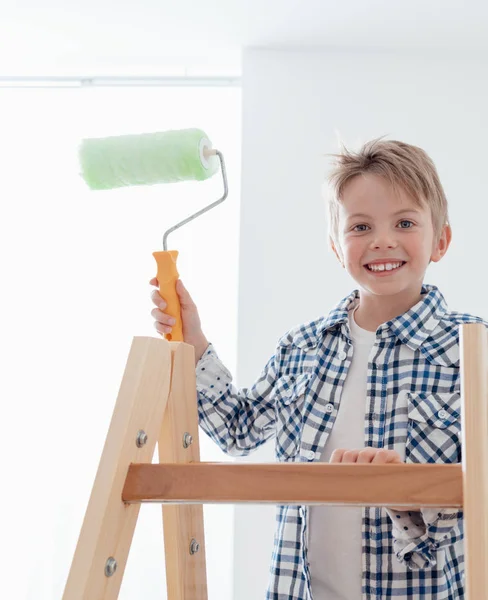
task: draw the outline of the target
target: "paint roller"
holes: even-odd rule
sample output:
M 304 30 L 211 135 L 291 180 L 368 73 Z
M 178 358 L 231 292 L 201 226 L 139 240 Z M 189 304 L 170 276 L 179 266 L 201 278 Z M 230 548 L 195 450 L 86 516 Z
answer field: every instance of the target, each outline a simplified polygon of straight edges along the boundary
M 221 152 L 213 148 L 208 136 L 200 129 L 193 128 L 170 131 L 83 139 L 79 147 L 79 159 L 81 167 L 81 175 L 91 190 L 107 190 L 126 186 L 149 185 L 195 180 L 200 181 L 210 178 L 219 170 L 219 161 L 224 185 L 224 192 L 221 198 L 168 229 L 163 235 L 163 251 L 152 252 L 157 264 L 157 275 L 160 296 L 167 302 L 166 312 L 177 320 L 170 334 L 164 334 L 169 341 L 183 341 L 180 303 L 176 290 L 176 283 L 179 277 L 177 266 L 178 250 L 167 250 L 167 237 L 172 232 L 223 202 L 228 194 L 228 185 L 224 159 Z

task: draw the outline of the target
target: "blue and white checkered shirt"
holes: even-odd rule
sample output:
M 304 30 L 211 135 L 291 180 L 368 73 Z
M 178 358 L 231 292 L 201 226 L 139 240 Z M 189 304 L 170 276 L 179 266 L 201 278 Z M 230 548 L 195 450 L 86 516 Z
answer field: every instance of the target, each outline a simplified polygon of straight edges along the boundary
M 237 389 L 232 383 L 232 377 L 210 344 L 196 367 L 199 419 L 201 427 L 227 454 L 243 457 L 271 438 L 275 438 L 276 458 L 283 462 L 306 462 L 319 460 L 340 408 L 341 391 L 348 373 L 353 351 L 347 315 L 359 302 L 359 291 L 354 291 L 337 305 L 327 316 L 296 327 L 279 339 L 275 352 L 252 387 Z M 435 286 L 423 285 L 421 300 L 406 313 L 378 327 L 368 367 L 364 446 L 397 450 L 407 463 L 461 463 L 459 337 L 459 324 L 486 322 L 475 316 L 448 311 L 444 298 Z M 419 511 L 393 511 L 386 508 L 364 507 L 362 518 L 362 600 L 398 599 L 407 600 L 461 600 L 464 596 L 463 510 L 426 508 Z M 277 529 L 266 600 L 313 600 L 307 556 L 308 506 L 277 506 Z

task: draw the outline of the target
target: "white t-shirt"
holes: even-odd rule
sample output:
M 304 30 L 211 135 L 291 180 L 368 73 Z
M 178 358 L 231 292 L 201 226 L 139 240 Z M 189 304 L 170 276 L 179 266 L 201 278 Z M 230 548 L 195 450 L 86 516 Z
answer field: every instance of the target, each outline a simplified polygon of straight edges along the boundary
M 358 600 L 361 596 L 362 557 L 361 552 L 362 507 L 318 505 L 309 507 L 308 548 L 312 592 L 314 600 Z M 352 314 L 349 312 L 349 324 L 353 346 L 353 359 L 342 392 L 337 417 L 324 449 L 320 462 L 329 462 L 332 453 L 336 448 L 359 449 L 364 447 L 365 432 L 364 434 L 367 393 L 367 370 L 369 356 L 377 333 L 364 330 L 357 325 Z

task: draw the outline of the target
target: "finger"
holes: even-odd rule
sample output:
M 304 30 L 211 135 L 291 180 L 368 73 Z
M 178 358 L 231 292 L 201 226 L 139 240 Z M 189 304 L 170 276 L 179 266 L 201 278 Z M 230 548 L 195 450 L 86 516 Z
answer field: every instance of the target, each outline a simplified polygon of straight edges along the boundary
M 176 323 L 176 319 L 169 315 L 156 308 L 151 311 L 151 315 L 155 320 L 156 321 L 162 324 L 172 326 Z
M 343 449 L 337 449 L 332 452 L 332 454 L 329 463 L 341 463 L 342 461 L 342 457 L 344 453 L 347 450 Z
M 403 462 L 402 458 L 399 454 L 399 453 L 394 450 L 389 450 L 388 453 L 388 458 L 387 463 L 403 464 Z
M 346 450 L 343 455 L 342 460 L 343 463 L 356 463 L 359 454 L 359 450 Z
M 374 458 L 372 463 L 378 464 L 382 464 L 402 462 L 400 457 L 396 451 L 385 449 L 379 449 Z
M 160 296 L 159 291 L 155 290 L 151 293 L 151 298 L 154 304 L 161 309 L 164 309 L 167 305 L 164 299 Z
M 181 280 L 182 279 L 178 279 L 176 283 L 176 290 L 178 294 L 180 302 L 182 308 L 189 307 L 194 305 L 193 299 Z
M 159 286 L 159 284 L 157 278 L 158 277 L 153 277 L 155 278 L 152 278 L 149 282 L 150 285 Z
M 388 451 L 384 449 L 376 449 L 376 451 L 372 461 L 373 464 L 384 464 L 388 462 Z
M 157 331 L 161 334 L 168 334 L 172 332 L 172 327 L 162 324 L 158 322 L 154 322 L 154 326 Z
M 403 464 L 403 461 L 400 455 L 394 450 L 385 450 L 385 463 L 398 464 Z
M 377 451 L 377 449 L 369 447 L 366 447 L 360 451 L 358 456 L 357 463 L 362 464 L 366 464 L 371 463 Z

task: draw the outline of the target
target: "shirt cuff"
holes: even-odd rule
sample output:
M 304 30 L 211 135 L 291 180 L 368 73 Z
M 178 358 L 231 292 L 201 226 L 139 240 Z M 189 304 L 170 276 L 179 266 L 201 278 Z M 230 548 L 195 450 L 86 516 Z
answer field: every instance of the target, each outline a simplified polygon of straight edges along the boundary
M 196 366 L 196 383 L 197 391 L 210 401 L 215 402 L 228 392 L 232 382 L 232 376 L 230 372 L 221 361 L 212 343 L 209 344 Z
M 435 567 L 437 563 L 436 558 L 436 552 L 428 536 L 425 534 L 416 540 L 410 541 L 405 541 L 394 538 L 393 543 L 393 548 L 399 562 L 411 570 L 417 570 L 431 568 Z
M 462 526 L 463 510 L 432 508 L 428 507 L 415 511 L 398 511 L 386 508 L 393 524 L 393 546 L 397 557 L 400 562 L 405 564 L 411 569 L 429 568 L 436 565 L 436 554 L 439 549 L 453 543 L 462 538 Z
M 436 565 L 436 549 L 428 535 L 426 526 L 421 513 L 418 511 L 408 511 L 394 510 L 385 508 L 392 521 L 393 548 L 397 558 L 400 563 L 405 565 L 412 570 L 430 568 Z

